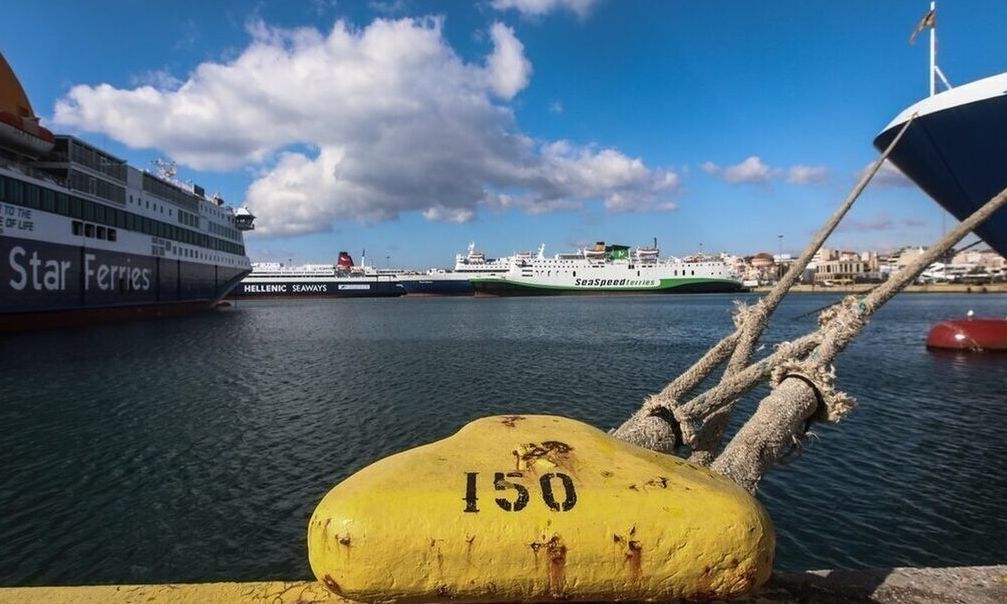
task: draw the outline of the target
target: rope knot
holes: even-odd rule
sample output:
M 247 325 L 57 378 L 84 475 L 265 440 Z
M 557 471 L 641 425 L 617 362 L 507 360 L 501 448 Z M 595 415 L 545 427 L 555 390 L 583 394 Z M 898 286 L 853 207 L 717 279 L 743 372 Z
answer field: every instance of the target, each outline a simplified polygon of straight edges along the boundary
M 785 380 L 789 378 L 795 378 L 804 382 L 814 390 L 818 405 L 810 420 L 819 420 L 831 423 L 836 423 L 850 413 L 857 405 L 856 400 L 844 392 L 835 389 L 835 370 L 833 366 L 824 367 L 820 365 L 797 361 L 787 361 L 774 368 L 771 375 L 771 386 L 775 389 Z

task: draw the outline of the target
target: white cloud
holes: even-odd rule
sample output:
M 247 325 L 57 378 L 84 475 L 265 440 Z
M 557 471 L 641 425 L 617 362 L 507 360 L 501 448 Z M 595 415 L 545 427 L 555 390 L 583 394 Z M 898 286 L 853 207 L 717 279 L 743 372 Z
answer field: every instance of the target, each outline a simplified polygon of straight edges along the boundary
M 597 3 L 597 0 L 492 0 L 493 8 L 503 11 L 510 9 L 514 9 L 526 16 L 539 17 L 551 12 L 559 10 L 567 10 L 574 13 L 577 17 L 582 19 L 586 17 Z
M 735 165 L 725 167 L 722 172 L 722 178 L 730 184 L 749 183 L 763 183 L 768 182 L 771 174 L 770 167 L 764 164 L 758 156 L 750 156 L 740 163 Z
M 872 179 L 871 184 L 883 187 L 912 187 L 916 185 L 907 177 L 892 163 L 886 159 Z M 858 180 L 862 178 L 870 169 L 874 162 L 871 162 L 860 171 L 857 176 Z
M 560 101 L 554 101 L 549 104 L 548 109 L 551 113 L 555 113 L 559 114 L 564 112 L 564 108 Z
M 893 230 L 896 226 L 894 221 L 888 215 L 882 214 L 878 214 L 871 218 L 867 219 L 849 219 L 845 220 L 838 225 L 836 229 L 837 232 L 855 232 L 886 231 Z
M 183 82 L 165 69 L 146 71 L 138 76 L 131 78 L 134 86 L 150 86 L 161 89 L 177 89 Z
M 720 167 L 716 164 L 710 161 L 708 161 L 698 165 L 702 170 L 708 174 L 713 175 L 717 175 L 720 171 Z
M 828 170 L 823 167 L 796 165 L 786 169 L 768 166 L 759 156 L 751 156 L 737 164 L 723 167 L 713 162 L 709 161 L 699 164 L 700 169 L 708 174 L 718 177 L 731 184 L 766 184 L 775 179 L 782 178 L 788 183 L 798 185 L 816 184 L 824 182 L 828 175 Z
M 200 64 L 185 80 L 120 90 L 107 84 L 74 86 L 57 104 L 54 121 L 63 126 L 103 133 L 135 148 L 159 148 L 182 164 L 201 169 L 245 169 L 256 176 L 246 193 L 246 202 L 258 216 L 257 233 L 289 235 L 326 231 L 339 221 L 385 221 L 405 212 L 419 212 L 432 221 L 472 221 L 478 209 L 517 209 L 531 213 L 575 210 L 589 203 L 603 203 L 611 211 L 671 210 L 680 183 L 674 171 L 648 168 L 641 159 L 629 157 L 615 149 L 530 139 L 518 129 L 513 110 L 505 103 L 528 85 L 532 68 L 512 30 L 497 23 L 491 31 L 494 48 L 484 63 L 463 61 L 444 40 L 441 18 L 377 20 L 360 30 L 338 21 L 327 34 L 310 28 L 276 29 L 258 21 L 249 25 L 252 41 L 230 61 Z
M 474 220 L 475 216 L 475 212 L 470 208 L 447 208 L 443 206 L 434 206 L 423 211 L 423 216 L 429 220 L 436 221 L 458 223 L 465 223 Z
M 799 185 L 824 183 L 828 176 L 828 170 L 823 167 L 819 167 L 800 165 L 795 165 L 787 170 L 785 180 L 789 183 Z
M 500 23 L 495 23 L 491 28 L 491 35 L 494 42 L 494 51 L 487 60 L 489 82 L 496 95 L 506 100 L 513 98 L 518 92 L 527 86 L 532 72 L 531 65 L 524 55 L 524 48 L 521 42 L 516 38 L 512 29 Z

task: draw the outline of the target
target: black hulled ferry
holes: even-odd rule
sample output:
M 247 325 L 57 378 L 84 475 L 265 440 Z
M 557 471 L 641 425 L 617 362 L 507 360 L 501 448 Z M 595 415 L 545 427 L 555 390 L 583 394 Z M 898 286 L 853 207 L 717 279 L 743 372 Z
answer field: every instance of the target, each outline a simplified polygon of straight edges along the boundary
M 0 54 L 0 331 L 22 330 L 137 317 L 171 315 L 212 308 L 252 270 L 243 244 L 243 231 L 252 229 L 254 216 L 246 210 L 229 208 L 219 196 L 207 196 L 201 187 L 175 181 L 173 167 L 165 164 L 157 175 L 131 167 L 126 162 L 73 136 L 54 135 L 39 123 L 20 84 L 6 60 Z
M 351 255 L 341 250 L 336 264 L 310 264 L 290 266 L 279 263 L 254 263 L 250 274 L 242 280 L 235 290 L 235 298 L 242 299 L 311 298 L 353 298 L 398 297 L 408 293 L 397 275 L 380 273 L 371 267 L 355 265 Z

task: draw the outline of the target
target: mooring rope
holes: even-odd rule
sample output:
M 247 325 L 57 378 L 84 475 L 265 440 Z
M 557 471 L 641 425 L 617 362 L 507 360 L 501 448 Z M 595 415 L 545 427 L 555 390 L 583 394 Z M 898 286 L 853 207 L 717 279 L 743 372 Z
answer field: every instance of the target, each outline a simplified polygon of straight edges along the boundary
M 773 366 L 774 388 L 772 393 L 761 401 L 756 411 L 711 465 L 713 470 L 730 478 L 751 492 L 755 491 L 763 475 L 793 443 L 803 437 L 807 420 L 818 412 L 824 421 L 838 422 L 856 406 L 855 400 L 834 388 L 835 375 L 832 364 L 837 355 L 862 331 L 871 316 L 898 292 L 914 281 L 923 271 L 1007 202 L 1007 188 L 1005 188 L 914 261 L 861 298 L 849 296 L 840 305 L 822 312 L 819 344 L 803 358 L 797 354 Z M 819 409 L 818 399 L 823 401 L 826 409 Z M 802 379 L 787 379 L 798 373 Z M 708 414 L 717 408 L 708 408 L 704 412 Z M 683 430 L 683 438 L 688 441 L 687 432 Z
M 681 422 L 677 409 L 681 400 L 708 378 L 713 371 L 730 357 L 724 378 L 739 373 L 749 361 L 759 338 L 768 323 L 769 318 L 785 295 L 801 276 L 818 250 L 842 219 L 875 175 L 915 119 L 913 113 L 892 141 L 816 235 L 776 285 L 762 300 L 750 307 L 739 305 L 735 314 L 736 331 L 724 338 L 691 367 L 674 380 L 659 393 L 648 398 L 636 413 L 613 432 L 615 437 L 658 451 L 670 453 L 683 443 L 679 441 L 680 427 L 683 434 L 689 428 L 675 424 Z M 731 413 L 729 409 L 711 423 L 701 439 L 687 439 L 693 449 L 693 459 L 708 466 L 722 438 L 724 428 Z M 741 390 L 746 393 L 754 384 Z M 667 418 L 677 418 L 670 423 Z M 720 396 L 731 390 L 725 389 Z
M 658 451 L 673 452 L 682 444 L 691 448 L 693 460 L 703 463 L 754 493 L 764 473 L 805 438 L 810 421 L 838 422 L 856 407 L 855 399 L 835 389 L 834 359 L 865 328 L 870 316 L 975 228 L 1007 202 L 1007 188 L 1000 192 L 914 261 L 860 298 L 853 295 L 820 310 L 819 329 L 791 342 L 780 343 L 769 356 L 750 365 L 750 359 L 773 311 L 802 273 L 813 256 L 859 196 L 915 119 L 915 114 L 908 119 L 890 144 L 769 294 L 753 306 L 738 305 L 734 317 L 735 331 L 721 340 L 696 363 L 657 394 L 648 398 L 637 412 L 612 433 L 617 437 Z M 769 380 L 773 391 L 761 401 L 755 411 L 716 458 L 725 427 L 739 398 L 765 380 Z M 730 356 L 727 367 L 718 385 L 683 403 L 686 397 Z

